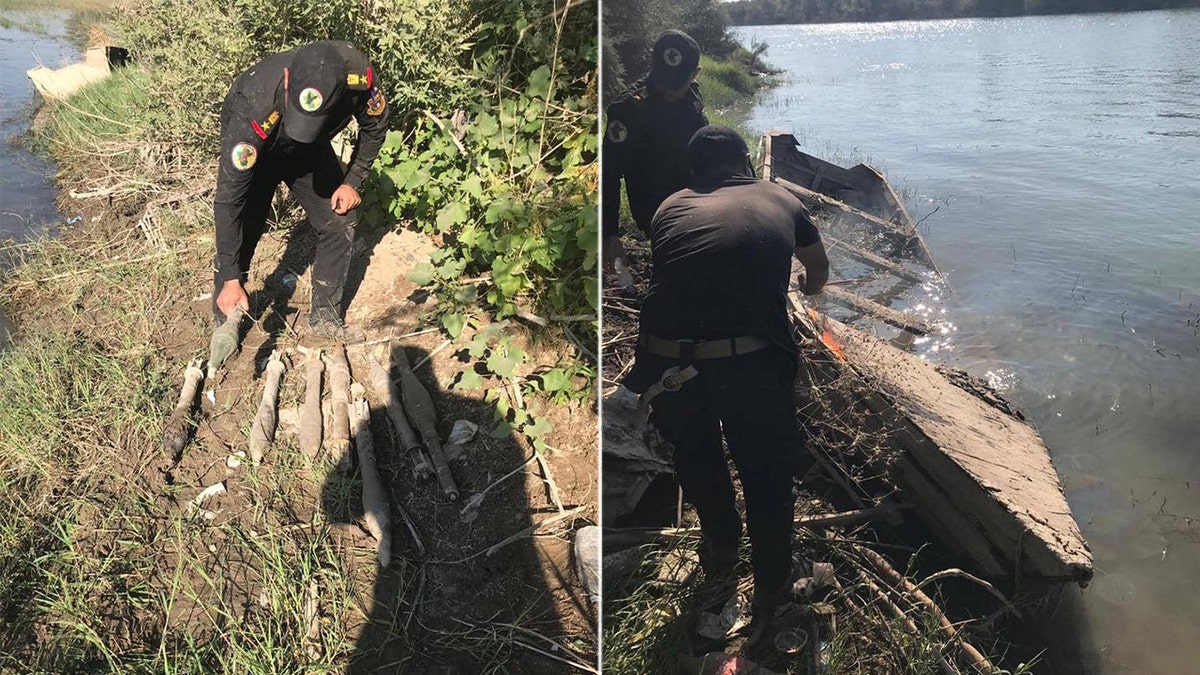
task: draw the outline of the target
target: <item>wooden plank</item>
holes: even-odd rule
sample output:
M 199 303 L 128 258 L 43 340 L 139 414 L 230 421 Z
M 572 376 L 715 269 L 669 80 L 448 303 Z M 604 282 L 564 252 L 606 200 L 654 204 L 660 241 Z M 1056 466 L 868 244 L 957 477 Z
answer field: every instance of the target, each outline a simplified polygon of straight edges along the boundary
M 917 283 L 923 283 L 930 280 L 916 273 L 909 270 L 903 266 L 870 252 L 848 244 L 832 237 L 822 236 L 827 245 L 827 250 L 835 247 L 853 258 L 862 262 L 887 271 L 895 276 Z
M 930 326 L 921 320 L 877 303 L 862 296 L 835 286 L 826 285 L 823 293 L 832 301 L 855 310 L 861 313 L 870 315 L 888 324 L 913 333 L 917 335 L 925 335 L 932 331 Z
M 915 235 L 904 231 L 895 225 L 878 217 L 855 208 L 822 193 L 811 190 L 789 180 L 773 175 L 771 180 L 795 195 L 803 201 L 816 207 L 828 209 L 853 219 L 897 238 L 906 243 Z
M 823 325 L 839 343 L 848 361 L 841 368 L 856 374 L 864 385 L 864 405 L 897 432 L 892 436 L 904 451 L 899 477 L 909 492 L 920 495 L 921 518 L 944 539 L 958 541 L 958 547 L 969 552 L 981 568 L 995 572 L 998 561 L 1009 574 L 1018 571 L 1045 579 L 1087 581 L 1093 574 L 1092 558 L 1064 496 L 1062 486 L 1045 444 L 1030 425 L 946 378 L 933 365 L 829 318 Z M 818 329 L 805 314 L 796 311 L 797 327 L 816 336 Z M 953 518 L 934 512 L 948 501 L 957 512 Z M 930 496 L 935 487 L 945 499 Z

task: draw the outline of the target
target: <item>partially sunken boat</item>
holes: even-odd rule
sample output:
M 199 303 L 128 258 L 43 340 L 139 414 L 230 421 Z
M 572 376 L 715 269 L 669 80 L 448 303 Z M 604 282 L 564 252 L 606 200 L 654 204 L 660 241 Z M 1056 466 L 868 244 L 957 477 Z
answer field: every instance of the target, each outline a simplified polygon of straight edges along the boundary
M 107 78 L 115 67 L 124 66 L 128 59 L 128 51 L 122 48 L 109 46 L 99 46 L 86 49 L 84 61 L 55 69 L 40 65 L 27 71 L 27 75 L 44 99 L 57 101 L 66 99 L 87 85 Z
M 764 177 L 793 192 L 817 214 L 836 275 L 824 295 L 842 308 L 844 322 L 818 311 L 798 293 L 793 296 L 794 319 L 816 385 L 852 381 L 857 391 L 844 402 L 861 408 L 901 451 L 889 466 L 889 477 L 920 519 L 937 537 L 973 561 L 978 571 L 990 576 L 1086 582 L 1093 574 L 1092 557 L 1066 501 L 1058 473 L 1038 432 L 996 393 L 973 383 L 967 374 L 938 368 L 905 349 L 915 337 L 935 330 L 928 319 L 914 313 L 921 295 L 940 280 L 937 266 L 901 200 L 878 172 L 862 163 L 848 170 L 802 152 L 791 134 L 771 133 L 766 136 Z M 878 339 L 880 327 L 901 331 L 894 340 Z

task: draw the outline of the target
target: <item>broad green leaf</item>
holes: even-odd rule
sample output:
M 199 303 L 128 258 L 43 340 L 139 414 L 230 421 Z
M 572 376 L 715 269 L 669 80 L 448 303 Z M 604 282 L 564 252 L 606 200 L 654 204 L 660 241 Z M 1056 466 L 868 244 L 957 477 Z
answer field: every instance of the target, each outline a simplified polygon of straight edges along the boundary
M 474 198 L 479 199 L 482 197 L 483 193 L 482 181 L 478 175 L 471 175 L 462 180 L 462 187 L 464 192 Z
M 442 324 L 453 339 L 457 339 L 462 332 L 464 326 L 465 320 L 462 314 L 455 313 L 442 315 Z
M 482 357 L 487 348 L 487 344 L 486 340 L 477 335 L 467 346 L 468 354 L 473 358 L 478 359 Z
M 518 361 L 510 356 L 494 353 L 487 359 L 486 365 L 489 371 L 505 378 L 512 376 Z
M 483 379 L 472 367 L 462 371 L 462 373 L 455 386 L 456 389 L 476 389 L 483 386 Z
M 559 391 L 569 389 L 571 382 L 570 377 L 561 369 L 553 369 L 540 375 L 542 387 L 545 391 Z
M 527 93 L 530 97 L 548 98 L 550 88 L 551 72 L 549 66 L 543 65 L 536 69 L 530 74 L 528 82 Z
M 593 277 L 585 277 L 583 281 L 585 296 L 590 307 L 594 310 L 598 309 L 598 285 L 597 280 Z
M 477 288 L 473 285 L 469 285 L 458 288 L 454 293 L 454 300 L 461 305 L 472 305 L 476 303 L 478 299 L 478 293 Z
M 456 225 L 463 222 L 467 219 L 468 212 L 465 206 L 460 202 L 451 202 L 441 209 L 438 214 L 436 221 L 436 225 L 439 232 L 444 232 Z
M 473 131 L 482 138 L 488 138 L 493 136 L 500 130 L 495 117 L 487 113 L 483 113 L 477 119 Z
M 424 286 L 430 283 L 434 277 L 435 271 L 433 267 L 428 263 L 422 262 L 416 264 L 412 270 L 406 275 L 407 279 L 418 286 Z
M 526 435 L 532 438 L 541 438 L 553 430 L 553 426 L 545 417 L 537 417 L 532 424 L 525 425 L 522 430 Z
M 507 421 L 502 421 L 490 432 L 490 436 L 497 439 L 503 439 L 509 436 L 513 429 Z

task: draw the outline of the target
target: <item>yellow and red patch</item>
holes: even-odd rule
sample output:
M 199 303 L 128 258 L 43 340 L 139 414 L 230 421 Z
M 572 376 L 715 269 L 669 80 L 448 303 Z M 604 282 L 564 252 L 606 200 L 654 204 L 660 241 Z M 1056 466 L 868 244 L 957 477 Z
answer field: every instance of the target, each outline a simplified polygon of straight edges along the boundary
M 266 119 L 261 123 L 251 120 L 252 127 L 255 132 L 261 139 L 266 140 L 272 129 L 278 122 L 280 118 L 280 111 L 272 111 Z

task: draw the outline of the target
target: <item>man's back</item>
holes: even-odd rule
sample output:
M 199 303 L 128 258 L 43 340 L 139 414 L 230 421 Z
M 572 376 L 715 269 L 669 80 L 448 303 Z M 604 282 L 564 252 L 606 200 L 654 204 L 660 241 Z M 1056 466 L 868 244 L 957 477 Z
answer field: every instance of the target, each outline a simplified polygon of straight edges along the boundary
M 656 213 L 650 229 L 653 258 L 653 279 L 642 309 L 642 332 L 669 339 L 711 339 L 759 335 L 788 350 L 793 349 L 786 313 L 786 294 L 794 248 L 813 244 L 820 238 L 801 202 L 775 184 L 752 178 L 732 177 L 714 185 L 684 190 L 669 197 Z

